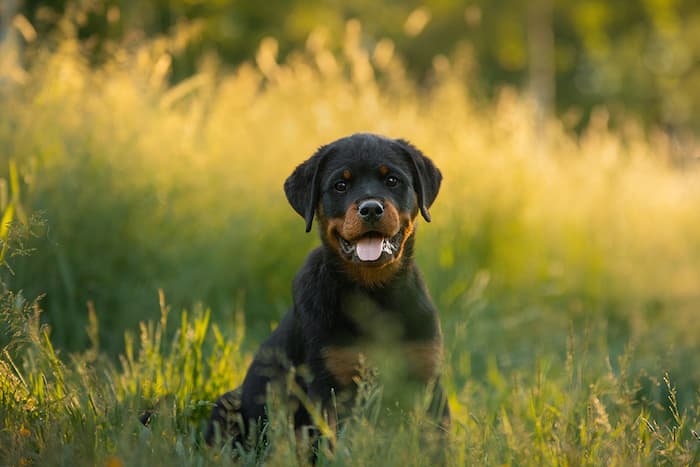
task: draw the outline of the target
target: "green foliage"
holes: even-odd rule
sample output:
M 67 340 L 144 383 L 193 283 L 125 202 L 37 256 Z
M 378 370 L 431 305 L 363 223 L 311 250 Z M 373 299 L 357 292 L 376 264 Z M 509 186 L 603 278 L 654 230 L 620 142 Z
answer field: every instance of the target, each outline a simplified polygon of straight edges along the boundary
M 537 74 L 543 71 L 539 65 L 546 63 L 546 78 L 559 113 L 570 117 L 580 130 L 584 127 L 592 110 L 601 105 L 611 110 L 615 120 L 621 122 L 633 116 L 648 125 L 658 125 L 675 130 L 681 141 L 700 128 L 700 121 L 692 109 L 700 107 L 697 57 L 700 52 L 700 10 L 694 0 L 609 2 L 585 0 L 541 0 L 526 2 L 503 0 L 370 2 L 366 0 L 330 2 L 320 0 L 255 2 L 210 0 L 180 0 L 167 2 L 39 0 L 23 1 L 21 10 L 38 31 L 42 43 L 53 41 L 57 32 L 73 31 L 93 62 L 103 62 L 117 46 L 130 46 L 143 39 L 176 34 L 180 39 L 173 55 L 172 77 L 175 82 L 191 77 L 201 61 L 213 52 L 235 67 L 253 56 L 261 39 L 270 36 L 278 40 L 283 58 L 304 47 L 310 34 L 321 31 L 334 51 L 342 50 L 344 43 L 343 31 L 347 20 L 357 19 L 366 27 L 361 42 L 368 50 L 387 42 L 401 56 L 411 74 L 426 83 L 431 82 L 434 57 L 456 56 L 469 65 L 464 84 L 490 97 L 505 83 L 539 95 Z M 688 159 L 687 149 L 682 149 L 679 155 Z
M 220 393 L 240 381 L 247 364 L 239 350 L 240 340 L 224 340 L 216 326 L 209 325 L 209 311 L 197 310 L 190 319 L 183 311 L 180 327 L 167 339 L 167 308 L 163 308 L 161 321 L 142 324 L 140 337 L 136 345 L 128 333 L 126 353 L 121 357 L 121 368 L 117 368 L 95 347 L 62 359 L 49 338 L 48 328 L 39 324 L 37 306 L 35 315 L 23 312 L 21 296 L 5 295 L 2 307 L 3 318 L 24 323 L 25 334 L 15 336 L 0 354 L 1 407 L 3 430 L 0 439 L 4 463 L 11 465 L 75 465 L 102 464 L 117 453 L 123 465 L 145 465 L 169 460 L 190 465 L 195 451 L 198 458 L 206 458 L 207 453 L 198 448 L 203 421 L 208 415 L 212 401 Z M 149 429 L 140 425 L 138 418 L 145 410 L 150 414 Z M 170 453 L 152 451 L 152 443 L 168 448 Z M 11 352 L 21 342 L 22 353 Z
M 450 395 L 454 428 L 445 439 L 437 435 L 431 423 L 422 416 L 424 406 L 400 419 L 384 417 L 389 407 L 382 405 L 382 388 L 367 374 L 359 381 L 358 402 L 331 449 L 327 441 L 320 444 L 319 465 L 590 465 L 695 465 L 700 457 L 700 441 L 695 430 L 700 422 L 697 404 L 682 409 L 671 376 L 664 374 L 661 388 L 666 394 L 657 406 L 639 398 L 640 378 L 629 374 L 629 352 L 622 357 L 617 370 L 592 365 L 587 344 L 571 337 L 564 371 L 554 370 L 551 362 L 539 360 L 535 367 L 506 375 L 492 365 L 485 380 L 470 380 Z M 244 326 L 239 322 L 239 339 L 225 342 L 205 311 L 181 314 L 181 324 L 172 336 L 166 339 L 168 311 L 163 305 L 161 321 L 143 323 L 137 344 L 130 340 L 120 368 L 114 366 L 95 349 L 61 358 L 36 318 L 19 313 L 6 299 L 1 312 L 24 322 L 27 332 L 23 355 L 13 358 L 5 349 L 0 355 L 0 448 L 7 465 L 232 465 L 231 447 L 206 448 L 201 438 L 210 402 L 224 389 L 238 385 L 247 365 L 238 349 Z M 305 464 L 307 444 L 295 434 L 281 399 L 271 399 L 270 446 L 262 451 L 268 465 Z M 255 464 L 255 454 L 243 451 L 241 459 L 245 465 Z M 137 419 L 144 410 L 152 412 L 147 426 L 142 426 Z M 448 384 L 454 385 L 454 379 L 448 376 Z

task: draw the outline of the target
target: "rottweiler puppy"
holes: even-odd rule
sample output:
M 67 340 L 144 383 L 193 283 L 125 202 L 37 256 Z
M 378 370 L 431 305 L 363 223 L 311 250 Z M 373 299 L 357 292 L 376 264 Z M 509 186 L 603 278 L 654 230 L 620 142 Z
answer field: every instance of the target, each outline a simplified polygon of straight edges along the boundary
M 293 281 L 293 304 L 269 338 L 261 344 L 241 386 L 219 397 L 211 414 L 206 439 L 211 444 L 219 433 L 223 439 L 243 443 L 266 422 L 266 397 L 271 387 L 279 387 L 289 396 L 295 428 L 301 430 L 313 425 L 308 405 L 319 406 L 329 426 L 334 429 L 353 401 L 361 364 L 376 365 L 379 380 L 388 384 L 387 378 L 394 378 L 395 395 L 400 398 L 412 384 L 432 390 L 428 411 L 441 428 L 449 426 L 449 409 L 439 378 L 442 356 L 442 333 L 436 310 L 413 259 L 417 216 L 419 212 L 426 221 L 430 221 L 429 209 L 438 194 L 442 177 L 433 162 L 407 141 L 370 134 L 355 134 L 324 146 L 296 168 L 283 185 L 289 203 L 305 220 L 307 233 L 311 230 L 314 216 L 318 221 L 322 244 L 310 253 Z

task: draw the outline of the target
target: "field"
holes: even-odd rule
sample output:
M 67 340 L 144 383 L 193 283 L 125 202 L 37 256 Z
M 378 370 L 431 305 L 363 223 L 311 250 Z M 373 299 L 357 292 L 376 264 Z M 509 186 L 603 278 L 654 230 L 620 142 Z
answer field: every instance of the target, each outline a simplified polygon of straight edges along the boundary
M 28 74 L 0 80 L 0 156 L 3 221 L 13 220 L 11 229 L 2 228 L 4 290 L 0 313 L 0 465 L 230 465 L 230 451 L 202 447 L 202 432 L 212 399 L 241 381 L 254 349 L 290 304 L 290 281 L 308 251 L 319 242 L 287 204 L 281 185 L 293 168 L 322 144 L 360 130 L 407 138 L 434 160 L 444 173 L 444 184 L 432 211 L 433 222 L 419 225 L 416 257 L 441 313 L 447 352 L 444 375 L 455 422 L 440 462 L 450 465 L 700 465 L 700 170 L 674 164 L 672 139 L 658 131 L 644 131 L 633 120 L 611 128 L 605 109 L 596 110 L 579 135 L 576 115 L 542 122 L 528 98 L 504 87 L 492 102 L 475 98 L 468 90 L 469 57 L 435 58 L 433 83 L 428 89 L 413 84 L 386 43 L 367 54 L 351 27 L 343 53 L 333 54 L 316 34 L 283 64 L 276 61 L 276 42 L 263 40 L 255 61 L 230 70 L 211 57 L 202 60 L 198 74 L 171 87 L 167 79 L 179 38 L 160 39 L 131 50 L 116 50 L 98 67 L 85 62 L 77 42 L 65 39 L 31 57 Z M 321 451 L 320 465 L 434 465 L 436 454 L 421 436 L 421 414 L 408 414 L 399 426 L 380 424 L 382 387 L 363 380 L 357 411 L 332 451 Z M 282 406 L 273 404 L 267 466 L 301 462 Z M 141 426 L 137 418 L 146 409 L 155 411 L 150 427 Z M 254 464 L 254 455 L 244 452 L 241 463 Z

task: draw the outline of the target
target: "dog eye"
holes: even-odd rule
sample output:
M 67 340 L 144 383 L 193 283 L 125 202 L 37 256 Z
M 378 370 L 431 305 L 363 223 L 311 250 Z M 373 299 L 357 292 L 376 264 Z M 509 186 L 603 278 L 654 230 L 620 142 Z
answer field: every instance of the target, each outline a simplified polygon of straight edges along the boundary
M 345 192 L 347 189 L 347 183 L 344 181 L 339 181 L 335 183 L 334 187 L 337 192 Z
M 385 180 L 385 184 L 389 187 L 394 187 L 398 185 L 399 181 L 397 177 L 393 176 L 388 176 Z

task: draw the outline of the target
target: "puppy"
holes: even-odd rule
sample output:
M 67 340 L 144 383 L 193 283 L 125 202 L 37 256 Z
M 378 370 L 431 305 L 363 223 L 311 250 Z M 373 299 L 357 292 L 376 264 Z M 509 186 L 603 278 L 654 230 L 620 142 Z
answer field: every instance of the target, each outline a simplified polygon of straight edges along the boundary
M 262 343 L 240 387 L 220 397 L 213 408 L 206 435 L 207 442 L 211 444 L 218 434 L 237 443 L 257 438 L 257 432 L 267 421 L 266 402 L 271 387 L 281 388 L 289 399 L 294 425 L 297 430 L 314 427 L 309 404 L 319 407 L 328 427 L 334 430 L 353 402 L 359 369 L 364 363 L 379 366 L 379 381 L 402 388 L 394 394 L 399 398 L 409 387 L 431 388 L 430 416 L 445 430 L 450 424 L 448 405 L 439 378 L 443 347 L 441 329 L 436 310 L 413 259 L 417 213 L 430 222 L 429 209 L 438 194 L 442 176 L 431 160 L 406 141 L 372 134 L 355 134 L 324 146 L 294 170 L 283 186 L 289 203 L 304 219 L 308 233 L 316 216 L 322 244 L 310 253 L 293 281 L 293 304 L 269 338 Z

